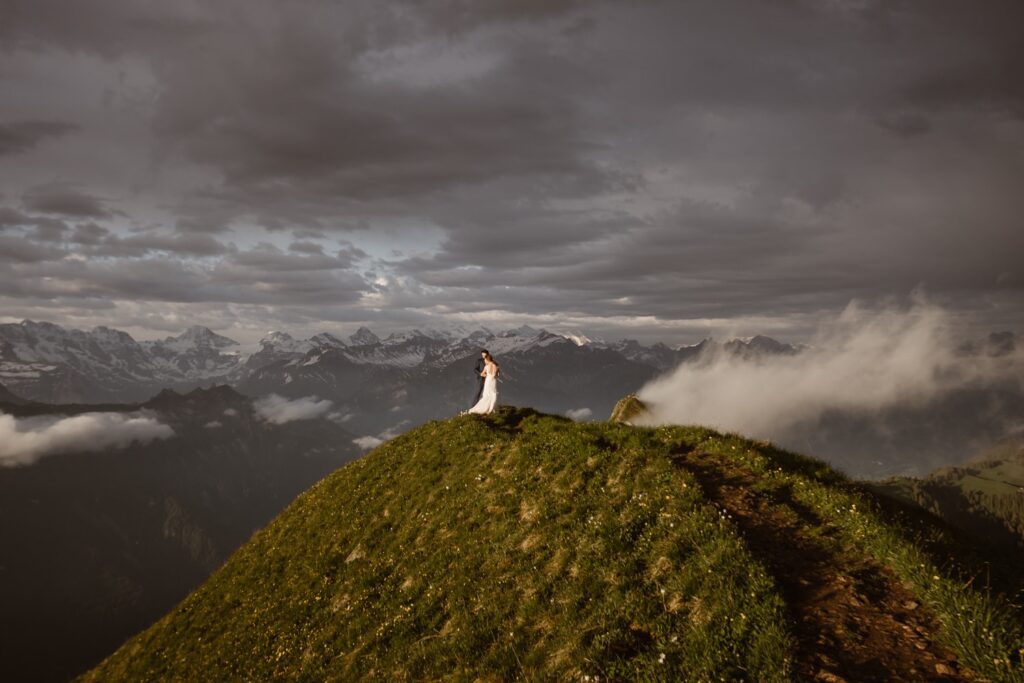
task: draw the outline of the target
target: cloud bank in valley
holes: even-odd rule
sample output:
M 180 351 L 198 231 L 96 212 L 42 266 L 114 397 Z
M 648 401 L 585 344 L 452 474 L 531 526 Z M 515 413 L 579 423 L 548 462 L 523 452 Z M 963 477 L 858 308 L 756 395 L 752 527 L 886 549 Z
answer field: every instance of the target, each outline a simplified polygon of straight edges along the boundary
M 10 467 L 29 465 L 46 456 L 64 453 L 95 451 L 124 447 L 134 442 L 145 443 L 158 439 L 166 439 L 174 435 L 173 429 L 153 417 L 138 413 L 132 414 L 95 412 L 66 417 L 50 416 L 31 417 L 19 419 L 11 415 L 0 413 L 0 466 Z
M 268 422 L 279 425 L 298 420 L 312 419 L 322 417 L 332 409 L 333 403 L 329 400 L 322 400 L 315 396 L 309 396 L 296 399 L 289 399 L 273 393 L 265 397 L 255 400 L 253 404 L 258 415 Z
M 353 443 L 364 450 L 371 450 L 384 443 L 384 440 L 374 436 L 364 436 L 353 439 Z
M 363 450 L 371 450 L 394 438 L 412 423 L 408 420 L 404 420 L 375 435 L 367 435 L 353 439 L 353 443 Z
M 578 421 L 586 420 L 592 416 L 592 412 L 590 408 L 582 407 L 584 408 L 572 409 L 566 412 L 566 416 L 573 420 Z
M 892 409 L 921 409 L 957 390 L 982 387 L 999 381 L 1019 392 L 1024 383 L 1020 348 L 997 355 L 983 352 L 968 353 L 956 343 L 951 332 L 953 321 L 941 308 L 919 302 L 908 309 L 866 309 L 854 304 L 820 329 L 809 349 L 797 355 L 745 358 L 726 353 L 713 354 L 695 363 L 682 365 L 673 372 L 644 386 L 638 395 L 653 408 L 649 423 L 700 424 L 762 438 L 783 439 L 801 429 L 811 429 L 827 416 L 838 414 L 871 417 Z

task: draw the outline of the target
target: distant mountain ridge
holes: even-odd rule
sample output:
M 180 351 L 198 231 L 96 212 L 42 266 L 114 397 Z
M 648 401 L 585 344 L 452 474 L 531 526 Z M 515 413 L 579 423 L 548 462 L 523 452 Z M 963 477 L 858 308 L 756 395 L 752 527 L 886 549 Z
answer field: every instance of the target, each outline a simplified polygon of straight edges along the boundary
M 363 326 L 345 340 L 326 332 L 301 340 L 283 331 L 270 332 L 250 349 L 203 326 L 191 326 L 179 335 L 151 341 L 137 341 L 125 332 L 103 326 L 87 331 L 68 329 L 52 323 L 26 320 L 19 323 L 0 324 L 0 381 L 23 398 L 52 403 L 142 402 L 163 388 L 186 390 L 215 383 L 228 383 L 251 395 L 274 392 L 295 396 L 297 388 L 336 400 L 360 393 L 377 394 L 404 383 L 442 381 L 442 393 L 450 396 L 443 410 L 458 409 L 470 391 L 471 377 L 453 381 L 458 372 L 447 368 L 475 356 L 484 347 L 508 364 L 506 377 L 518 376 L 522 387 L 552 384 L 536 374 L 553 366 L 552 357 L 561 357 L 561 367 L 576 367 L 574 377 L 602 373 L 622 376 L 625 383 L 592 396 L 598 405 L 586 407 L 600 414 L 623 394 L 637 389 L 644 380 L 702 354 L 718 350 L 745 355 L 797 353 L 800 348 L 763 337 L 720 343 L 707 339 L 696 345 L 673 348 L 660 343 L 648 346 L 631 339 L 608 343 L 578 334 L 559 334 L 526 326 L 500 332 L 487 329 L 413 330 L 381 337 Z M 567 397 L 545 402 L 544 397 L 510 387 L 512 394 L 544 409 L 559 411 L 581 408 Z M 383 406 L 371 401 L 364 409 L 386 411 L 403 403 L 399 387 L 387 398 L 398 402 Z M 366 429 L 390 427 L 395 421 L 368 419 Z M 429 411 L 400 418 L 415 421 L 441 415 Z M 419 393 L 412 385 L 405 394 Z
M 705 339 L 690 345 L 645 344 L 628 339 L 609 342 L 579 333 L 558 333 L 526 326 L 500 332 L 488 328 L 416 329 L 383 335 L 364 327 L 345 338 L 326 332 L 299 339 L 283 331 L 268 332 L 257 344 L 242 345 L 200 326 L 161 340 L 137 342 L 124 332 L 103 327 L 86 332 L 28 321 L 0 326 L 0 382 L 23 399 L 55 403 L 143 402 L 165 388 L 185 391 L 212 384 L 229 384 L 250 398 L 275 394 L 291 399 L 314 398 L 333 402 L 335 418 L 365 444 L 378 443 L 424 422 L 456 414 L 469 406 L 477 388 L 472 366 L 481 348 L 488 348 L 502 365 L 498 403 L 530 406 L 548 413 L 571 415 L 579 419 L 609 414 L 621 396 L 637 392 L 653 379 L 686 364 L 725 357 L 745 362 L 798 357 L 810 347 L 784 343 L 763 335 L 724 341 Z M 786 445 L 822 455 L 849 473 L 872 478 L 927 472 L 939 465 L 958 461 L 970 444 L 990 443 L 1002 437 L 1024 408 L 1024 391 L 1011 380 L 954 391 L 919 409 L 899 404 L 879 413 L 833 411 Z M 1015 353 L 1021 342 L 1015 333 L 1001 332 L 959 348 L 956 352 L 983 360 Z
M 196 386 L 222 378 L 239 363 L 239 352 L 229 350 L 236 342 L 199 326 L 190 327 L 180 335 L 159 340 L 138 342 L 125 332 L 101 326 L 88 331 L 69 329 L 50 323 L 25 320 L 20 324 L 0 324 L 0 381 L 25 398 L 52 403 L 72 403 L 133 402 L 147 398 L 160 388 L 168 386 Z

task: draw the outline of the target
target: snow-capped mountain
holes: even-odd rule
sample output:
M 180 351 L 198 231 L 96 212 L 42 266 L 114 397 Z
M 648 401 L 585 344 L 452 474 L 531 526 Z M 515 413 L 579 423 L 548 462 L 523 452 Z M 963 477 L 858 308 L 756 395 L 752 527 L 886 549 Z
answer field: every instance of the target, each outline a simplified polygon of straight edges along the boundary
M 624 339 L 604 346 L 619 353 L 632 361 L 651 366 L 663 371 L 669 370 L 677 366 L 682 362 L 693 359 L 704 353 L 712 352 L 718 345 L 712 340 L 706 339 L 695 345 L 672 348 L 662 343 L 656 343 L 651 346 L 646 346 L 633 339 Z
M 152 365 L 170 378 L 180 375 L 186 380 L 201 380 L 221 377 L 238 364 L 240 354 L 227 349 L 239 346 L 238 342 L 215 333 L 206 327 L 192 326 L 177 337 L 168 337 L 163 340 L 142 342 L 141 345 L 149 354 Z M 126 337 L 130 338 L 127 334 L 121 333 Z
M 366 346 L 376 344 L 380 342 L 380 338 L 366 327 L 361 327 L 349 338 L 352 345 L 357 346 Z
M 727 351 L 745 358 L 752 359 L 765 356 L 782 355 L 796 355 L 806 348 L 801 345 L 792 345 L 783 343 L 763 335 L 756 335 L 752 337 L 734 339 L 726 342 L 721 346 Z
M 578 386 L 605 381 L 588 399 L 595 414 L 651 377 L 707 353 L 726 351 L 753 358 L 760 354 L 792 354 L 800 349 L 762 336 L 719 344 L 709 339 L 695 345 L 673 348 L 660 343 L 648 346 L 631 339 L 607 343 L 578 332 L 560 334 L 526 325 L 497 333 L 486 328 L 418 329 L 382 336 L 363 326 L 345 340 L 325 331 L 303 340 L 279 330 L 269 332 L 256 345 L 246 347 L 205 327 L 192 326 L 179 335 L 151 341 L 137 341 L 125 332 L 102 326 L 87 331 L 65 328 L 51 323 L 28 321 L 0 325 L 0 382 L 25 399 L 57 403 L 94 403 L 144 400 L 166 387 L 182 391 L 215 383 L 228 383 L 253 396 L 274 392 L 295 396 L 313 394 L 341 402 L 349 415 L 375 415 L 366 424 L 395 423 L 398 416 L 417 422 L 459 407 L 467 382 L 466 369 L 484 347 L 501 360 L 506 371 L 506 390 L 523 389 L 522 400 L 546 410 L 578 410 L 571 396 L 547 380 L 551 375 Z M 609 383 L 607 377 L 621 377 Z
M 25 398 L 55 403 L 82 402 L 90 403 L 140 400 L 150 396 L 163 386 L 182 387 L 223 377 L 240 362 L 240 354 L 230 350 L 237 342 L 214 333 L 207 328 L 194 326 L 178 336 L 155 341 L 138 342 L 125 332 L 101 326 L 88 331 L 69 329 L 50 323 L 26 320 L 16 324 L 0 324 L 0 381 Z

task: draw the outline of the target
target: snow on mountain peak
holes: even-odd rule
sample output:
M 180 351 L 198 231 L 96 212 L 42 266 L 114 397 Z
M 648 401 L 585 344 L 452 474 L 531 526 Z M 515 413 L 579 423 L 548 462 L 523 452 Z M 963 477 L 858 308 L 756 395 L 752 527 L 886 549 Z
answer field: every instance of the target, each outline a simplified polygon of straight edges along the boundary
M 366 327 L 360 327 L 349 339 L 353 345 L 365 345 L 376 344 L 381 341 L 379 337 Z
M 561 335 L 565 338 L 571 341 L 578 346 L 584 346 L 592 342 L 592 340 L 586 336 L 582 334 L 577 332 L 578 333 L 565 333 Z
M 524 325 L 517 328 L 511 329 L 505 332 L 502 336 L 534 337 L 538 335 L 541 331 L 536 330 L 528 325 Z
M 189 343 L 196 346 L 211 346 L 215 348 L 222 348 L 228 346 L 237 346 L 238 342 L 226 337 L 217 334 L 205 326 L 193 325 L 188 328 L 181 334 L 176 337 L 169 337 L 164 341 L 168 343 L 181 342 Z
M 262 345 L 274 345 L 293 341 L 294 339 L 291 335 L 285 332 L 274 330 L 276 331 L 268 331 L 266 335 L 258 341 Z
M 317 334 L 310 338 L 311 342 L 320 347 L 324 347 L 343 348 L 347 346 L 344 341 L 327 332 L 323 332 Z
M 136 344 L 134 338 L 126 332 L 104 326 L 96 326 L 90 332 L 91 336 L 99 340 L 110 342 L 125 344 Z

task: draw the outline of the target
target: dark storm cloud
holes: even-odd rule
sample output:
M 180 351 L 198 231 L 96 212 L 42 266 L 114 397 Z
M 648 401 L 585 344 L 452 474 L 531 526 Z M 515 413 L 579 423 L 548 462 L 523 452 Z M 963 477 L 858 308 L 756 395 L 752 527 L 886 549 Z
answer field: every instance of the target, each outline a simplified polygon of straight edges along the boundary
M 105 201 L 100 198 L 86 194 L 72 186 L 63 184 L 49 184 L 32 188 L 22 195 L 22 203 L 26 209 L 46 214 L 51 214 L 77 218 L 111 218 L 116 212 L 108 208 Z
M 930 123 L 927 118 L 919 114 L 904 112 L 889 114 L 878 117 L 877 122 L 879 126 L 901 137 L 912 137 L 927 133 L 931 127 Z
M 59 137 L 75 129 L 76 125 L 51 121 L 20 121 L 16 122 L 0 123 L 0 156 L 17 154 L 29 151 L 47 139 Z
M 4 207 L 0 206 L 0 228 L 7 228 L 25 225 L 29 224 L 31 221 L 30 217 L 23 213 L 9 207 Z
M 345 252 L 339 252 L 337 256 L 330 256 L 321 252 L 300 251 L 284 252 L 271 244 L 259 244 L 254 249 L 244 252 L 238 252 L 231 255 L 228 260 L 232 264 L 245 267 L 251 267 L 260 271 L 307 271 L 349 269 L 353 264 L 353 255 Z
M 292 225 L 329 228 L 336 217 L 365 210 L 367 201 L 394 203 L 463 186 L 475 186 L 502 178 L 533 178 L 551 190 L 587 196 L 612 188 L 619 182 L 618 173 L 597 167 L 585 156 L 602 146 L 586 137 L 573 102 L 563 92 L 562 83 L 573 78 L 557 60 L 525 55 L 496 68 L 473 88 L 437 88 L 420 90 L 353 80 L 342 69 L 326 67 L 321 79 L 297 78 L 297 72 L 310 65 L 271 52 L 265 70 L 272 73 L 255 84 L 236 83 L 230 88 L 197 85 L 195 73 L 211 70 L 190 67 L 170 76 L 169 106 L 157 118 L 159 136 L 174 141 L 192 160 L 220 171 L 225 183 L 205 195 L 214 213 L 226 206 L 242 207 L 268 228 Z M 211 113 L 231 111 L 231 115 L 214 118 Z M 216 72 L 209 77 L 231 78 Z
M 44 242 L 58 242 L 63 240 L 68 229 L 66 223 L 62 220 L 46 216 L 31 215 L 6 206 L 0 206 L 0 230 L 19 228 L 30 228 L 29 235 L 32 239 Z
M 583 0 L 442 0 L 426 4 L 408 0 L 403 0 L 400 4 L 421 11 L 426 19 L 436 30 L 449 33 L 463 31 L 483 25 L 513 22 L 528 22 L 549 19 L 583 7 L 588 3 Z
M 22 239 L 8 236 L 0 236 L 0 260 L 16 263 L 34 263 L 48 261 L 63 255 L 57 250 Z
M 73 48 L 148 54 L 163 85 L 154 124 L 162 144 L 222 173 L 224 201 L 240 204 L 254 198 L 256 207 L 273 200 L 290 204 L 324 203 L 333 206 L 337 198 L 391 197 L 421 193 L 502 176 L 540 173 L 566 176 L 587 192 L 601 188 L 607 175 L 581 157 L 597 143 L 582 137 L 575 105 L 564 89 L 565 82 L 593 80 L 594 75 L 534 44 L 496 46 L 511 53 L 473 87 L 403 87 L 358 73 L 358 57 L 369 50 L 386 51 L 399 37 L 438 40 L 439 26 L 467 28 L 513 18 L 540 19 L 563 13 L 578 3 L 441 3 L 421 8 L 417 21 L 404 28 L 392 12 L 369 3 L 301 3 L 301 10 L 272 3 L 248 3 L 240 16 L 232 3 L 214 3 L 192 17 L 174 17 L 172 10 L 108 2 L 84 12 L 76 5 L 66 13 L 39 10 L 34 3 L 15 3 L 7 40 L 13 44 L 29 36 Z M 285 208 L 269 206 L 269 217 L 287 218 Z
M 37 241 L 11 257 L 29 297 L 61 287 L 61 296 L 149 298 L 165 302 L 225 302 L 290 306 L 287 316 L 413 320 L 436 311 L 513 312 L 518 315 L 646 316 L 665 320 L 762 315 L 799 318 L 858 297 L 882 296 L 922 285 L 965 302 L 1020 293 L 1024 203 L 1019 189 L 1024 93 L 1023 4 L 1010 0 L 971 4 L 952 0 L 623 3 L 523 0 L 402 2 L 222 1 L 188 5 L 112 1 L 43 3 L 9 0 L 0 19 L 0 50 L 56 59 L 85 55 L 121 75 L 104 85 L 106 107 L 123 100 L 145 113 L 138 128 L 144 151 L 71 115 L 81 101 L 18 111 L 15 121 L 67 121 L 76 134 L 42 145 L 65 129 L 14 145 L 24 169 L 44 168 L 16 191 L 25 210 L 0 212 L 0 225 Z M 79 154 L 97 157 L 97 174 L 62 176 L 49 153 L 73 138 Z M 390 250 L 336 246 L 339 234 L 361 245 L 387 243 L 383 233 L 399 235 Z M 72 259 L 33 260 L 59 245 L 71 251 Z M 152 267 L 153 283 L 139 280 Z
M 320 255 L 323 254 L 324 249 L 322 245 L 313 242 L 303 241 L 297 241 L 290 244 L 289 243 L 288 250 L 292 252 Z
M 350 303 L 357 300 L 366 287 L 361 277 L 350 270 L 329 267 L 322 263 L 300 263 L 279 261 L 276 265 L 263 254 L 256 259 L 263 266 L 254 270 L 248 257 L 234 254 L 211 265 L 155 257 L 91 260 L 76 258 L 55 260 L 54 256 L 65 256 L 21 240 L 5 240 L 0 240 L 0 256 L 15 266 L 14 270 L 4 274 L 4 279 L 17 284 L 16 291 L 23 296 L 44 296 L 58 293 L 66 298 L 87 298 L 108 297 L 141 301 L 174 302 L 231 302 L 249 304 L 286 304 L 311 297 L 315 300 Z
M 30 0 L 5 0 L 0 17 L 0 43 L 9 48 L 17 47 L 43 51 L 55 46 L 70 51 L 94 52 L 110 57 L 145 46 L 164 45 L 191 35 L 203 29 L 205 22 L 201 16 L 190 16 L 192 12 L 160 3 L 138 3 L 131 0 L 95 0 L 88 4 L 67 0 L 44 4 Z
M 79 224 L 74 230 L 70 237 L 70 241 L 80 245 L 88 245 L 93 246 L 102 244 L 105 240 L 109 239 L 110 234 L 110 230 L 93 222 L 88 223 Z
M 116 235 L 102 235 L 103 228 L 94 224 L 78 225 L 71 237 L 71 241 L 92 247 L 91 253 L 106 256 L 139 256 L 154 252 L 163 252 L 183 256 L 196 256 L 200 257 L 221 255 L 231 251 L 229 247 L 205 234 L 177 234 L 173 235 L 152 233 L 135 234 L 124 237 Z

